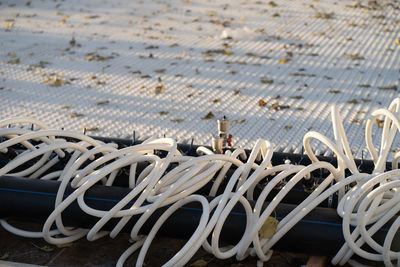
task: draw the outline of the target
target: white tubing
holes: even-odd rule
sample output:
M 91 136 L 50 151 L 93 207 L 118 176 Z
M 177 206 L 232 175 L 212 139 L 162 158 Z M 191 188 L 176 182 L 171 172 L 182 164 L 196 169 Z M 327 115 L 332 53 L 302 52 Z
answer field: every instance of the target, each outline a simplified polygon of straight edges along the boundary
M 3 219 L 0 223 L 6 230 L 21 236 L 44 238 L 48 243 L 59 244 L 71 242 L 83 237 L 93 241 L 108 234 L 113 238 L 121 232 L 134 214 L 140 216 L 131 230 L 131 238 L 134 243 L 119 258 L 116 266 L 121 266 L 134 251 L 140 249 L 136 265 L 141 267 L 148 249 L 161 226 L 177 209 L 190 202 L 199 202 L 202 207 L 202 214 L 197 228 L 184 247 L 164 266 L 184 266 L 201 246 L 218 258 L 224 259 L 236 256 L 239 261 L 250 255 L 258 256 L 260 266 L 271 257 L 273 247 L 290 229 L 323 201 L 335 193 L 340 197 L 336 213 L 343 218 L 342 229 L 346 242 L 332 260 L 332 264 L 359 264 L 351 258 L 354 253 L 366 259 L 382 262 L 391 267 L 396 260 L 399 266 L 400 252 L 391 250 L 393 241 L 400 227 L 399 213 L 400 209 L 400 170 L 397 170 L 400 152 L 393 154 L 392 171 L 386 171 L 386 163 L 391 152 L 396 135 L 400 128 L 400 98 L 396 98 L 387 109 L 378 109 L 372 113 L 366 124 L 365 133 L 366 145 L 375 164 L 373 174 L 359 173 L 337 108 L 332 107 L 331 111 L 334 136 L 333 142 L 318 132 L 308 132 L 303 139 L 304 148 L 313 163 L 307 166 L 288 164 L 272 166 L 271 161 L 273 150 L 269 141 L 258 140 L 247 159 L 243 149 L 217 154 L 206 148 L 198 147 L 198 157 L 184 156 L 178 151 L 176 141 L 167 138 L 147 140 L 141 144 L 120 149 L 114 144 L 105 144 L 84 135 L 68 131 L 52 130 L 38 121 L 26 118 L 7 119 L 0 122 L 0 127 L 11 125 L 32 124 L 41 129 L 29 130 L 25 128 L 0 128 L 0 136 L 8 139 L 0 143 L 0 153 L 7 153 L 9 148 L 19 144 L 26 149 L 0 169 L 0 175 L 22 175 L 34 179 L 57 179 L 61 181 L 57 194 L 54 209 L 46 221 L 41 232 L 32 232 L 16 228 Z M 274 210 L 295 185 L 303 180 L 312 179 L 312 172 L 323 168 L 327 173 L 326 177 L 310 194 L 279 222 L 275 233 L 269 239 L 261 239 L 259 232 L 265 221 L 273 215 Z M 108 211 L 94 209 L 85 203 L 85 192 L 99 181 L 106 186 L 112 186 L 120 170 L 127 170 L 130 192 Z M 240 241 L 234 246 L 219 248 L 219 238 L 225 222 L 231 211 L 238 204 L 242 205 L 246 215 L 246 228 Z M 75 200 L 84 213 L 100 218 L 91 229 L 76 229 L 65 227 L 61 219 L 62 212 Z M 335 153 L 339 165 L 335 167 L 329 163 L 319 161 L 311 147 L 313 138 L 322 143 Z M 375 148 L 372 139 L 372 127 L 376 118 L 385 116 L 380 149 Z M 156 210 L 171 204 L 158 219 L 147 236 L 139 235 L 141 228 Z M 382 244 L 375 241 L 371 236 L 391 220 L 393 221 Z M 209 203 L 204 196 L 193 194 L 209 182 L 213 182 L 209 195 L 215 198 Z M 236 167 L 222 193 L 218 195 L 220 187 L 232 165 Z M 71 156 L 66 160 L 64 170 L 50 171 L 67 153 Z M 249 201 L 253 200 L 255 187 L 260 187 L 260 182 L 266 183 L 252 208 Z M 103 226 L 112 219 L 118 219 L 118 223 L 110 232 L 102 231 Z M 271 202 L 266 206 L 267 196 L 280 185 L 280 190 Z M 63 197 L 68 183 L 75 189 L 69 196 Z M 166 152 L 166 156 L 161 158 L 153 153 L 156 149 Z M 367 243 L 375 252 L 367 252 L 360 248 Z M 12 174 L 15 168 L 25 166 L 29 162 L 33 164 Z M 137 172 L 138 163 L 146 165 L 142 172 Z M 76 139 L 76 142 L 66 141 L 65 137 Z M 350 171 L 351 175 L 346 177 L 346 170 Z M 206 240 L 211 234 L 211 244 Z M 177 165 L 171 170 L 171 164 Z M 350 226 L 355 227 L 351 233 Z

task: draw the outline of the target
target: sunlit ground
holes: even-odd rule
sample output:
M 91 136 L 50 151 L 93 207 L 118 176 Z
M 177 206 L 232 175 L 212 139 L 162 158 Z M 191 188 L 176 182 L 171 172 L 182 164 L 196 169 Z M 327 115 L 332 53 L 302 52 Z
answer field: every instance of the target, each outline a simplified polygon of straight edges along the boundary
M 340 109 L 351 146 L 359 157 L 364 144 L 363 138 L 364 124 L 369 112 L 379 107 L 386 107 L 398 94 L 400 71 L 400 2 L 381 1 L 377 4 L 360 4 L 356 1 L 144 1 L 45 1 L 0 1 L 0 118 L 28 116 L 41 120 L 52 127 L 86 131 L 92 135 L 127 137 L 134 131 L 139 138 L 154 135 L 172 137 L 181 142 L 194 138 L 196 144 L 210 144 L 211 136 L 216 133 L 216 120 L 224 115 L 228 117 L 234 146 L 250 147 L 258 137 L 268 139 L 276 146 L 276 150 L 300 153 L 302 136 L 311 129 L 332 137 L 329 113 L 330 104 L 337 104 Z M 322 147 L 319 153 L 326 153 Z

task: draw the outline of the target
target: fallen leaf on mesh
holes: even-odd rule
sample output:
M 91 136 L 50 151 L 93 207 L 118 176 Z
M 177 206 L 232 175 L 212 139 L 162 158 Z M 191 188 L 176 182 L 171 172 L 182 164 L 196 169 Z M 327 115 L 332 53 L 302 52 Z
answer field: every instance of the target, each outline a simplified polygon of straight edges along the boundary
M 232 126 L 236 124 L 241 124 L 245 122 L 247 120 L 245 119 L 239 119 L 235 120 L 231 120 L 230 122 L 230 126 Z
M 74 118 L 83 117 L 84 115 L 85 114 L 77 113 L 72 113 L 68 115 L 72 118 Z
M 70 105 L 64 105 L 66 106 L 62 106 L 61 109 L 68 110 L 72 108 L 72 106 Z
M 258 105 L 261 106 L 266 106 L 267 102 L 263 101 L 265 100 L 260 99 L 258 102 Z
M 352 104 L 357 104 L 360 102 L 356 99 L 352 99 L 348 101 L 347 102 L 347 103 Z
M 108 100 L 104 100 L 106 101 L 101 101 L 96 103 L 96 105 L 101 106 L 103 106 L 109 104 L 110 101 Z
M 184 119 L 182 118 L 174 118 L 176 119 L 171 119 L 172 122 L 180 123 L 184 121 Z
M 397 91 L 397 87 L 398 87 L 397 85 L 394 85 L 390 86 L 379 86 L 377 87 L 379 91 L 380 90 L 390 90 Z
M 156 86 L 154 90 L 153 91 L 154 94 L 159 94 L 164 93 L 165 89 L 164 90 L 164 85 L 161 84 L 161 85 Z
M 91 132 L 96 132 L 100 130 L 100 127 L 98 126 L 94 126 L 96 127 L 88 127 L 87 126 L 86 131 Z
M 279 62 L 282 64 L 284 64 L 290 61 L 290 59 L 284 58 L 282 58 L 282 60 L 281 58 Z
M 11 64 L 20 64 L 20 59 L 18 58 L 14 59 L 12 59 L 6 62 L 6 63 Z
M 213 113 L 211 111 L 209 112 L 203 117 L 200 119 L 207 120 L 211 119 L 215 117 Z
M 55 77 L 53 81 L 50 85 L 50 86 L 55 87 L 59 87 L 63 85 L 63 80 L 56 77 Z
M 153 71 L 156 73 L 162 74 L 165 73 L 166 69 L 157 69 Z
M 384 122 L 384 120 L 376 119 L 376 123 L 379 128 L 383 128 Z

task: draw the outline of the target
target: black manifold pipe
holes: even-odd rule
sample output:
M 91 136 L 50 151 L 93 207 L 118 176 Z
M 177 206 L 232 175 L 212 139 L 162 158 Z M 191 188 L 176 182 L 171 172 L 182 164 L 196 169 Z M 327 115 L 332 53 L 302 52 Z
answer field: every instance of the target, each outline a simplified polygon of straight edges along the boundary
M 271 161 L 274 166 L 276 165 L 283 164 L 286 160 L 290 160 L 293 163 L 297 164 L 308 165 L 312 163 L 308 156 L 304 154 L 299 154 L 279 152 L 274 152 Z M 95 139 L 107 143 L 116 143 L 120 147 L 124 147 L 139 144 L 143 142 L 141 140 L 137 140 L 117 138 L 109 137 L 93 136 L 89 136 Z M 374 169 L 374 162 L 371 160 L 359 159 L 355 159 L 356 166 L 358 166 L 360 172 L 368 173 L 372 173 Z M 200 145 L 178 143 L 178 149 L 186 154 L 190 156 L 197 156 L 196 150 Z M 316 156 L 321 161 L 329 162 L 335 166 L 337 163 L 337 157 Z M 391 169 L 391 163 L 387 161 L 386 165 L 386 169 Z M 251 151 L 247 149 L 245 151 L 248 156 Z M 211 150 L 213 149 L 209 146 L 201 145 Z M 224 150 L 232 150 L 235 148 L 227 148 Z
M 4 218 L 34 222 L 43 223 L 54 209 L 55 198 L 60 182 L 56 181 L 30 179 L 5 176 L 0 176 L 0 218 Z M 287 233 L 273 248 L 279 250 L 320 255 L 332 255 L 339 250 L 344 241 L 342 233 L 341 219 L 336 213 L 336 209 L 316 207 Z M 202 211 L 199 203 L 190 203 L 177 210 L 164 224 L 158 234 L 176 238 L 188 239 L 197 227 Z M 91 207 L 103 210 L 109 210 L 120 200 L 129 193 L 131 189 L 120 187 L 108 187 L 100 185 L 95 185 L 85 192 L 85 202 Z M 242 206 L 237 204 L 228 217 L 224 225 L 219 241 L 226 244 L 236 244 L 242 236 L 246 225 L 246 217 Z M 74 201 L 62 214 L 63 221 L 66 226 L 85 228 L 90 228 L 100 219 L 85 213 L 79 208 L 78 202 Z M 168 207 L 164 207 L 157 210 L 142 227 L 141 234 L 147 234 L 156 221 Z M 297 205 L 280 203 L 276 209 L 276 217 L 280 219 L 286 216 Z M 140 215 L 132 217 L 122 232 L 130 232 Z M 383 228 L 373 237 L 381 243 L 388 231 Z M 118 219 L 112 219 L 104 226 L 103 230 L 111 230 L 117 223 Z M 398 234 L 393 242 L 393 246 L 400 247 L 400 238 Z M 64 198 L 74 191 L 68 186 Z M 250 202 L 253 207 L 254 202 Z

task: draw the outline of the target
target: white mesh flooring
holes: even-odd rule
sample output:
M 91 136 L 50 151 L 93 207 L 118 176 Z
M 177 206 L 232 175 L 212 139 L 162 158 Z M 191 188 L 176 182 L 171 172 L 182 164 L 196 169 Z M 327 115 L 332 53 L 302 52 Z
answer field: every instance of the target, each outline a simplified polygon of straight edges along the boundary
M 81 131 L 85 126 L 89 134 L 116 137 L 128 137 L 135 130 L 138 136 L 165 135 L 181 141 L 194 138 L 196 144 L 210 144 L 211 135 L 216 133 L 216 119 L 226 115 L 231 122 L 229 133 L 233 134 L 233 145 L 250 148 L 257 138 L 265 138 L 274 143 L 278 151 L 300 153 L 303 134 L 312 129 L 331 137 L 332 131 L 328 106 L 335 104 L 339 105 L 351 146 L 359 158 L 364 147 L 364 124 L 368 113 L 377 108 L 387 106 L 398 94 L 400 71 L 400 3 L 396 1 L 359 2 L 349 1 L 188 1 L 114 1 L 110 0 L 64 1 L 1 1 L 0 10 L 0 119 L 18 116 L 31 116 L 55 127 Z

